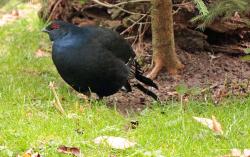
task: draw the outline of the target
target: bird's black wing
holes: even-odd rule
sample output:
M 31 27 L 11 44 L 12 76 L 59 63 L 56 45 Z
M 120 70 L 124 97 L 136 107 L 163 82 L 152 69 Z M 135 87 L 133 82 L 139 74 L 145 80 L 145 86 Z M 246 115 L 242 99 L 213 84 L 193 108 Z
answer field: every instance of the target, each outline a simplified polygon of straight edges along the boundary
M 135 53 L 129 43 L 118 34 L 118 33 L 106 28 L 99 27 L 93 26 L 87 26 L 83 28 L 88 31 L 91 35 L 93 40 L 94 40 L 102 45 L 104 49 L 105 48 L 108 49 L 113 55 L 119 59 L 120 59 L 126 63 L 128 62 L 130 58 L 135 58 Z
M 141 82 L 149 86 L 151 86 L 155 88 L 158 88 L 156 84 L 150 79 L 142 75 L 142 70 L 141 70 L 139 65 L 135 58 L 137 56 L 136 55 L 129 43 L 116 32 L 112 31 L 112 30 L 100 27 L 93 26 L 89 26 L 84 29 L 88 29 L 88 32 L 90 32 L 93 40 L 100 44 L 105 48 L 109 50 L 115 57 L 123 61 L 127 66 L 130 70 L 130 74 L 129 78 L 134 78 L 134 77 Z

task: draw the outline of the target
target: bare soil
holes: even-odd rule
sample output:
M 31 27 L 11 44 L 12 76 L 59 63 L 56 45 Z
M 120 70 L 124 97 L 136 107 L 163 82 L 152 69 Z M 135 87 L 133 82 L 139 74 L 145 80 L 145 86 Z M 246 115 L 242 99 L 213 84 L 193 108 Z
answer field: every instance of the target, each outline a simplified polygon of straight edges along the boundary
M 211 54 L 211 52 L 205 52 L 189 53 L 177 48 L 177 53 L 180 59 L 185 66 L 179 73 L 179 76 L 170 76 L 164 71 L 159 75 L 155 81 L 159 85 L 159 90 L 152 89 L 159 97 L 161 102 L 165 102 L 174 99 L 178 101 L 179 95 L 176 91 L 176 86 L 184 85 L 191 89 L 193 88 L 198 89 L 198 97 L 196 94 L 195 98 L 200 99 L 204 99 L 204 93 L 210 93 L 212 99 L 215 104 L 220 102 L 224 98 L 232 95 L 239 96 L 247 96 L 249 92 L 250 65 L 248 61 L 242 61 L 239 57 L 235 57 L 225 54 L 219 53 L 215 54 Z M 133 91 L 129 93 L 119 92 L 116 94 L 105 99 L 105 100 L 109 106 L 115 105 L 118 110 L 124 113 L 130 111 L 139 111 L 149 105 L 150 106 L 154 100 L 149 97 L 145 95 L 140 91 L 133 87 Z M 143 60 L 144 63 L 150 64 L 152 49 L 150 44 L 146 44 L 144 48 L 143 54 L 139 54 L 143 56 Z M 192 94 L 187 92 L 185 95 L 187 100 Z M 149 70 L 149 68 L 145 67 L 143 68 L 146 70 L 145 75 Z

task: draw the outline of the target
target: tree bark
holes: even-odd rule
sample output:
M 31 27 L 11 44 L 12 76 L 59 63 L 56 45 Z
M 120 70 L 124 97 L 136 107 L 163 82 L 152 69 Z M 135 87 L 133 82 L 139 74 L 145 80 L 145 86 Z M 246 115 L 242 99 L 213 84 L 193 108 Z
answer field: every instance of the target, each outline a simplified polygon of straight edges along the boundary
M 177 74 L 177 70 L 181 68 L 183 68 L 183 66 L 177 57 L 175 50 L 174 33 L 173 25 L 172 6 L 172 1 L 170 0 L 151 0 L 152 5 L 152 9 L 151 13 L 152 17 L 152 33 L 153 55 L 153 62 L 154 66 L 152 70 L 148 75 L 148 77 L 152 79 L 156 78 L 159 72 L 165 67 L 169 73 L 173 75 Z

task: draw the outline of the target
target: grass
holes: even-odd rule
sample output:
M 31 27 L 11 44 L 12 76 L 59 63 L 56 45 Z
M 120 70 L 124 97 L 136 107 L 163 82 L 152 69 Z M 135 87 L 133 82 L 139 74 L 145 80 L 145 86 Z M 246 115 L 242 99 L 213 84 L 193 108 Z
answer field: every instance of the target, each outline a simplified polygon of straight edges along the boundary
M 152 105 L 152 108 L 147 108 L 141 112 L 127 116 L 122 115 L 114 109 L 106 107 L 105 103 L 99 102 L 95 102 L 89 107 L 76 96 L 61 79 L 57 73 L 50 57 L 37 58 L 33 55 L 41 45 L 49 45 L 48 37 L 40 32 L 43 25 L 34 14 L 28 17 L 9 24 L 0 28 L 0 157 L 15 156 L 24 152 L 28 149 L 32 148 L 44 156 L 54 157 L 67 156 L 57 153 L 57 147 L 61 145 L 74 146 L 80 147 L 84 155 L 90 157 L 96 157 L 113 155 L 118 156 L 133 156 L 137 157 L 150 156 L 160 157 L 160 153 L 162 156 L 187 157 L 213 157 L 226 154 L 233 148 L 238 148 L 242 149 L 250 147 L 250 120 L 249 116 L 250 110 L 250 98 L 246 98 L 241 100 L 233 99 L 228 100 L 216 107 L 209 102 L 203 102 L 189 101 L 187 110 L 183 113 L 178 102 L 167 102 L 163 105 L 157 104 Z M 136 147 L 124 150 L 115 150 L 103 145 L 99 146 L 93 143 L 93 139 L 103 135 L 118 136 L 123 137 L 138 143 Z M 215 115 L 222 125 L 225 133 L 223 137 L 217 136 L 211 131 L 202 125 L 194 121 L 192 116 L 205 117 L 211 117 L 211 115 Z M 48 86 L 50 81 L 55 81 L 58 86 L 57 91 L 62 101 L 67 116 L 63 116 L 57 111 L 53 105 L 54 96 Z M 135 129 L 129 130 L 125 129 L 131 120 L 137 120 L 140 125 Z

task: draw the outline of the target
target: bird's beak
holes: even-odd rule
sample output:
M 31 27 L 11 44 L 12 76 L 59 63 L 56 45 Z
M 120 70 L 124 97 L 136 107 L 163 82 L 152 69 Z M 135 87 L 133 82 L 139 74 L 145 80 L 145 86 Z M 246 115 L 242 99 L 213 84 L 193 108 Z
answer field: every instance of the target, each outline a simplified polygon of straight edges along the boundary
M 50 33 L 48 32 L 50 31 L 45 28 L 44 27 L 41 31 L 46 33 Z

